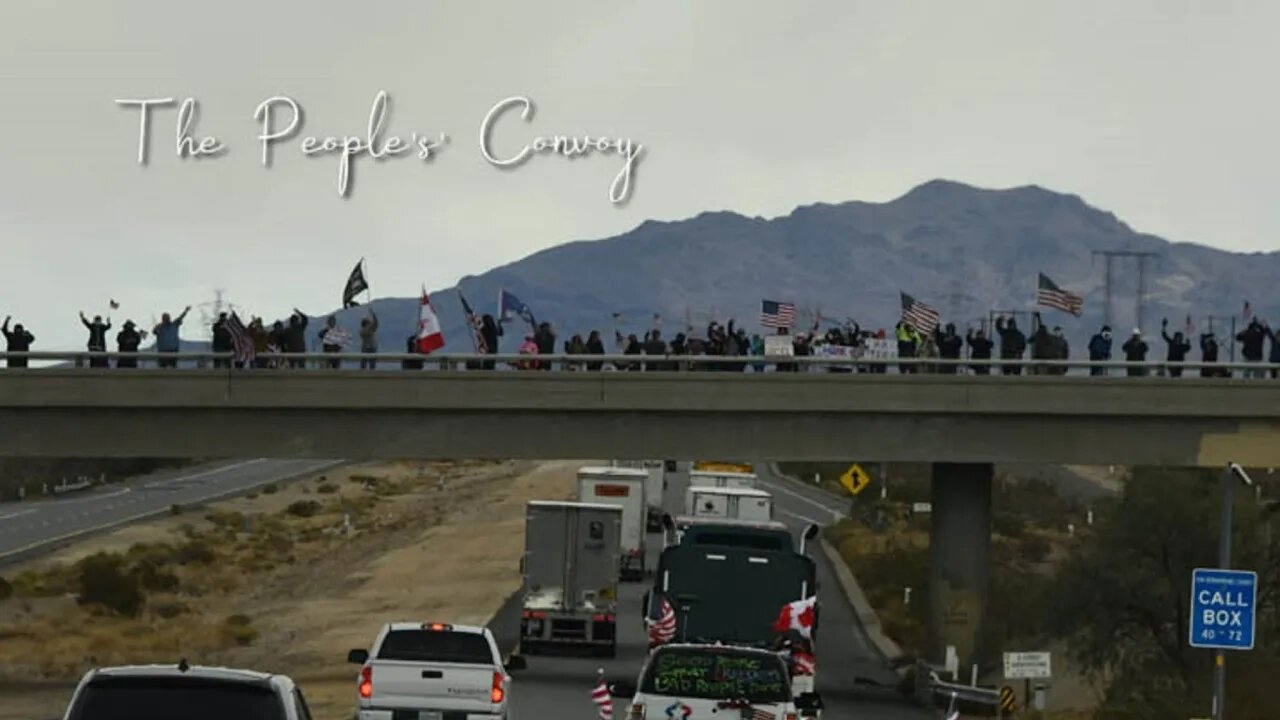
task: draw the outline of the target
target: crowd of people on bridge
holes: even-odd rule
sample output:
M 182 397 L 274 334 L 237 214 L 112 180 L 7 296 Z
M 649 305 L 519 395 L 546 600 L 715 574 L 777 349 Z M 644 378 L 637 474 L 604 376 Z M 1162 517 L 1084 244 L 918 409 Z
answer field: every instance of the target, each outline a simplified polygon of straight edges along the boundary
M 852 318 L 821 332 L 821 317 L 805 330 L 793 334 L 782 326 L 767 344 L 767 335 L 747 332 L 731 318 L 724 323 L 713 320 L 698 334 L 691 325 L 667 340 L 659 323 L 641 336 L 614 331 L 610 348 L 599 330 L 573 335 L 558 346 L 556 329 L 547 321 L 534 324 L 519 345 L 517 370 L 551 370 L 553 363 L 538 357 L 557 354 L 637 356 L 635 361 L 578 361 L 561 363 L 564 370 L 655 371 L 684 369 L 764 372 L 766 347 L 771 342 L 776 354 L 778 336 L 790 337 L 790 354 L 799 357 L 821 354 L 824 345 L 861 352 L 873 343 L 895 345 L 896 358 L 917 361 L 897 364 L 900 373 L 979 374 L 1066 374 L 1065 365 L 1035 364 L 1025 368 L 1018 360 L 1049 361 L 1070 359 L 1070 346 L 1062 328 L 1044 323 L 1039 313 L 1033 313 L 1030 334 L 1023 332 L 1014 317 L 996 317 L 991 337 L 983 328 L 969 328 L 961 335 L 953 322 L 924 333 L 905 317 L 887 338 L 886 331 L 865 331 Z M 296 308 L 290 316 L 267 327 L 261 317 L 252 317 L 247 327 L 233 328 L 227 313 L 221 313 L 211 325 L 211 351 L 232 354 L 237 329 L 252 345 L 253 368 L 305 367 L 305 360 L 277 358 L 278 354 L 306 354 L 310 319 Z M 1121 343 L 1105 325 L 1087 341 L 1087 359 L 1096 362 L 1116 360 L 1138 363 L 1159 360 L 1139 327 Z M 1261 319 L 1254 318 L 1234 336 L 1245 363 L 1280 363 L 1280 334 Z M 157 366 L 175 368 L 182 346 L 181 329 L 191 307 L 172 317 L 167 311 L 151 329 L 155 352 L 175 357 L 159 359 Z M 138 368 L 137 354 L 149 333 L 127 319 L 115 335 L 116 368 Z M 379 349 L 379 319 L 371 307 L 361 320 L 357 339 L 362 369 L 376 369 Z M 1165 363 L 1193 362 L 1191 328 L 1171 332 L 1167 318 L 1160 323 Z M 314 336 L 323 354 L 348 353 L 354 341 L 330 314 Z M 480 318 L 476 329 L 478 354 L 494 355 L 504 335 L 503 324 L 487 313 Z M 91 319 L 82 312 L 79 319 L 88 333 L 86 348 L 92 353 L 107 353 L 111 320 L 95 314 Z M 31 352 L 36 338 L 30 330 L 6 317 L 2 329 L 9 353 Z M 1201 364 L 1220 363 L 1221 348 L 1212 329 L 1197 336 Z M 826 365 L 828 372 L 888 372 L 886 362 L 861 365 Z M 685 356 L 744 358 L 716 363 L 681 363 Z M 1230 377 L 1229 368 L 1202 367 L 1197 370 L 1201 377 Z M 400 361 L 402 369 L 421 369 L 427 365 L 424 358 L 407 358 Z M 806 368 L 796 362 L 776 361 L 775 371 L 796 372 Z M 467 366 L 474 370 L 495 370 L 494 360 L 471 360 Z M 419 356 L 417 336 L 408 336 L 404 353 Z M 89 355 L 90 367 L 108 367 L 106 355 Z M 27 357 L 8 357 L 8 367 L 27 367 Z M 1148 375 L 1149 367 L 1126 367 L 1129 376 Z M 243 366 L 228 357 L 213 361 L 219 367 Z M 1172 365 L 1160 371 L 1179 378 L 1184 370 Z M 1245 370 L 1245 377 L 1264 377 L 1264 369 Z M 341 367 L 339 358 L 323 362 L 329 368 Z M 1105 367 L 1091 367 L 1091 375 L 1107 374 Z M 930 363 L 931 358 L 953 362 Z M 989 364 L 994 357 L 1006 362 Z

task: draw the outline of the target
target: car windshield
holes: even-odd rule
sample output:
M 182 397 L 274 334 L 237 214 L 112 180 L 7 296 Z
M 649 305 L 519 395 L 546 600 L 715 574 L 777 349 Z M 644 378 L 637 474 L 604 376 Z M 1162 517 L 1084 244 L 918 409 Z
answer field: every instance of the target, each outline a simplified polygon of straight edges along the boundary
M 488 665 L 494 663 L 488 642 L 482 634 L 474 633 L 413 629 L 390 631 L 384 639 L 377 653 L 377 659 L 422 662 L 463 663 Z
M 227 720 L 286 720 L 285 707 L 270 686 L 260 682 L 251 683 L 188 677 L 98 677 L 90 682 L 78 698 L 68 720 Z
M 780 657 L 764 653 L 710 647 L 706 648 L 670 648 L 659 650 L 646 667 L 641 683 L 641 692 L 652 695 L 707 699 L 744 700 L 754 703 L 777 703 L 790 701 L 789 675 Z

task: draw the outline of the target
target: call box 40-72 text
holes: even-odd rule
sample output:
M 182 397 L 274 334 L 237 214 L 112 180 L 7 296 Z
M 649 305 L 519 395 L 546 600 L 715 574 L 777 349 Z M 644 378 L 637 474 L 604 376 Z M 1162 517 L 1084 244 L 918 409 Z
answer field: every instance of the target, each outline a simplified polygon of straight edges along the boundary
M 1254 641 L 1257 577 L 1256 572 L 1200 568 L 1193 570 L 1189 645 L 1195 647 L 1240 650 L 1252 650 Z

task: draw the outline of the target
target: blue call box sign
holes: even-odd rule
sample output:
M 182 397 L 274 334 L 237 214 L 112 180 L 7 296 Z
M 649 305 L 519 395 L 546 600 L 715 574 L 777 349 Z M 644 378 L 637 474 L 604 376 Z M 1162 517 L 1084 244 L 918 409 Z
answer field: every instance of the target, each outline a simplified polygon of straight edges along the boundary
M 1191 647 L 1238 650 L 1253 650 L 1256 607 L 1257 576 L 1256 572 L 1200 568 L 1193 570 L 1191 607 L 1190 642 Z

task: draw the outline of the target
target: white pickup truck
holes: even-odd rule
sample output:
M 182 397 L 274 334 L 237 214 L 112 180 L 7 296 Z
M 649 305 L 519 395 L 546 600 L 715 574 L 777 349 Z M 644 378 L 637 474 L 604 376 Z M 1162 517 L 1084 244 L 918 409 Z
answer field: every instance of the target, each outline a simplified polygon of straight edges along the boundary
M 358 720 L 506 720 L 511 679 L 492 635 L 487 628 L 436 623 L 399 622 L 385 625 L 369 650 L 358 649 L 349 651 L 348 662 L 362 665 L 358 681 Z M 522 660 L 512 657 L 511 669 L 522 667 Z
M 288 676 L 216 667 L 189 666 L 184 660 L 177 664 L 115 667 L 90 670 L 77 686 L 64 716 L 66 720 L 117 720 L 124 717 L 133 720 L 225 720 L 232 717 L 241 720 L 312 720 L 301 691 Z

